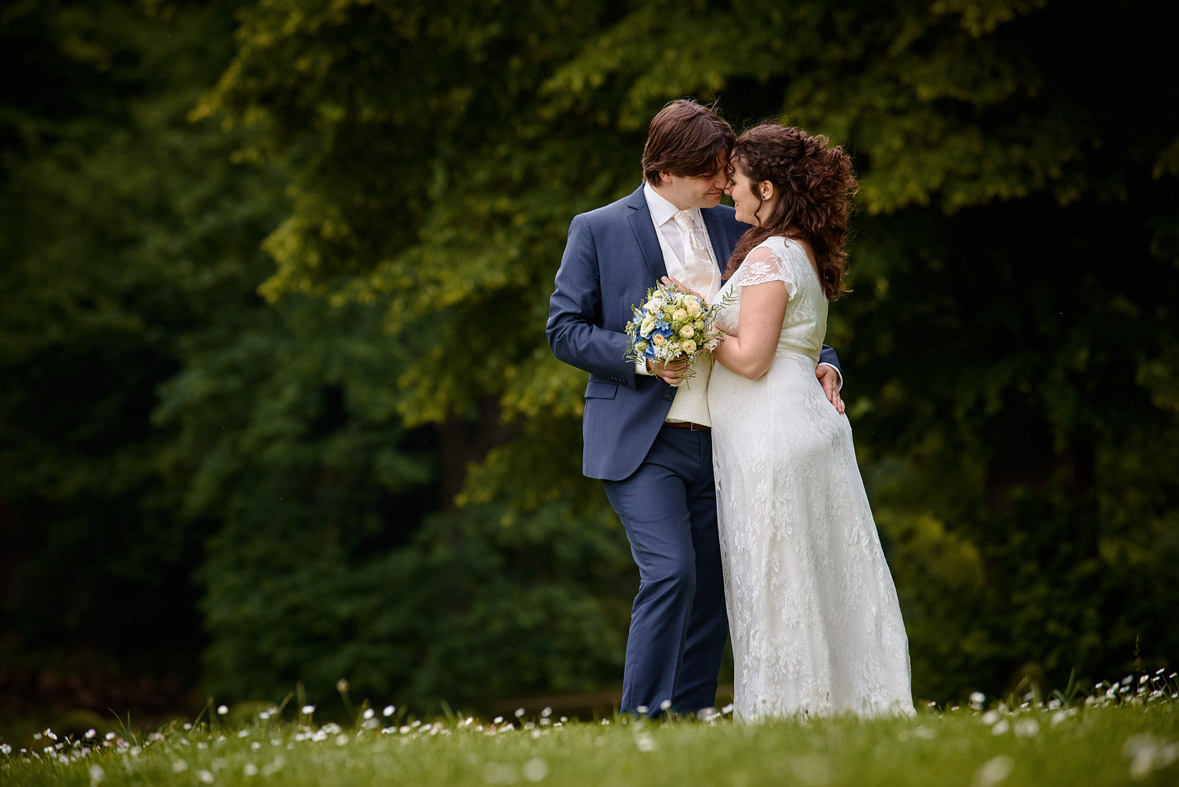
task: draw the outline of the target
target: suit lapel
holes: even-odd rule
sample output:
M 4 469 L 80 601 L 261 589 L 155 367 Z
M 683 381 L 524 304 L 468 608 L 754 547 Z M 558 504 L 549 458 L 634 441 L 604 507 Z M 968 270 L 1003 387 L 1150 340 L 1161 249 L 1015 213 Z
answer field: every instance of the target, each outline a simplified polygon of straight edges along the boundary
M 732 249 L 728 237 L 721 219 L 714 211 L 705 209 L 701 211 L 719 269 L 723 273 L 726 268 Z
M 632 210 L 628 218 L 651 278 L 651 286 L 659 282 L 667 273 L 662 251 L 655 230 L 648 206 L 641 187 L 628 198 L 627 204 Z

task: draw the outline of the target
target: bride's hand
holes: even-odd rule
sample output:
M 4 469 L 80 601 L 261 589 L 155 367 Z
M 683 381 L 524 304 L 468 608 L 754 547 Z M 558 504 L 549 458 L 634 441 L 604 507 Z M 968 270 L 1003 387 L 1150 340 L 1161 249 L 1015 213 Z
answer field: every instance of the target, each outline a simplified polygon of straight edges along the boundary
M 661 280 L 662 284 L 669 285 L 674 284 L 677 288 L 683 292 L 688 293 L 698 298 L 703 302 L 707 303 L 706 298 L 678 280 L 664 275 Z

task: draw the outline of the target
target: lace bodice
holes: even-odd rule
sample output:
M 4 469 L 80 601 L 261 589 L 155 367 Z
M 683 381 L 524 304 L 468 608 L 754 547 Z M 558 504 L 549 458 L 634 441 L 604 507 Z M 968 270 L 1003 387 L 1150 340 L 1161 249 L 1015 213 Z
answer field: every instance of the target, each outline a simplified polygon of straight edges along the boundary
M 751 250 L 742 265 L 718 293 L 716 300 L 721 306 L 717 323 L 725 332 L 736 333 L 738 326 L 741 290 L 745 287 L 776 281 L 784 282 L 790 300 L 779 339 L 778 351 L 800 352 L 818 361 L 826 330 L 828 302 L 824 295 L 816 273 L 803 247 L 796 242 L 781 236 L 773 236 Z

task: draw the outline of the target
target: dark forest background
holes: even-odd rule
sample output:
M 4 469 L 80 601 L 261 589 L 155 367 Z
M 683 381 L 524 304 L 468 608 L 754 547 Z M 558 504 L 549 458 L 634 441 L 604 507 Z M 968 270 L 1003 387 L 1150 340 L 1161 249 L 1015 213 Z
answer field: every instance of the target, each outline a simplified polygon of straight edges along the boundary
M 428 711 L 443 702 L 479 710 L 504 698 L 614 690 L 637 573 L 599 484 L 580 477 L 582 373 L 552 359 L 542 329 L 569 219 L 635 188 L 647 120 L 670 98 L 714 99 L 737 130 L 768 117 L 826 134 L 850 150 L 862 183 L 850 259 L 854 292 L 833 306 L 828 341 L 840 350 L 859 457 L 909 629 L 916 697 L 952 704 L 970 692 L 1048 691 L 1174 663 L 1179 633 L 1179 94 L 1169 33 L 1143 2 L 1100 16 L 1051 0 L 846 2 L 522 0 L 138 0 L 13 0 L 0 13 L 0 717 L 69 709 L 189 712 L 205 701 L 278 701 L 301 680 L 309 699 L 330 698 L 343 677 L 354 695 Z

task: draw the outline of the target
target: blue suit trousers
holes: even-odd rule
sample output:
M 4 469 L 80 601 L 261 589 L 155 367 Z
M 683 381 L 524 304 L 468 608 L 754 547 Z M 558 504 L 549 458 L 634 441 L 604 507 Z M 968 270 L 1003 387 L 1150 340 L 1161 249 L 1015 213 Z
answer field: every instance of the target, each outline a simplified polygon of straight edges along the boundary
M 640 585 L 633 606 L 625 660 L 622 711 L 659 715 L 666 701 L 674 711 L 688 713 L 714 705 L 719 669 L 728 632 L 718 534 L 710 432 L 663 427 L 637 471 L 621 481 L 604 481 L 606 495 L 623 523 L 640 576 Z

